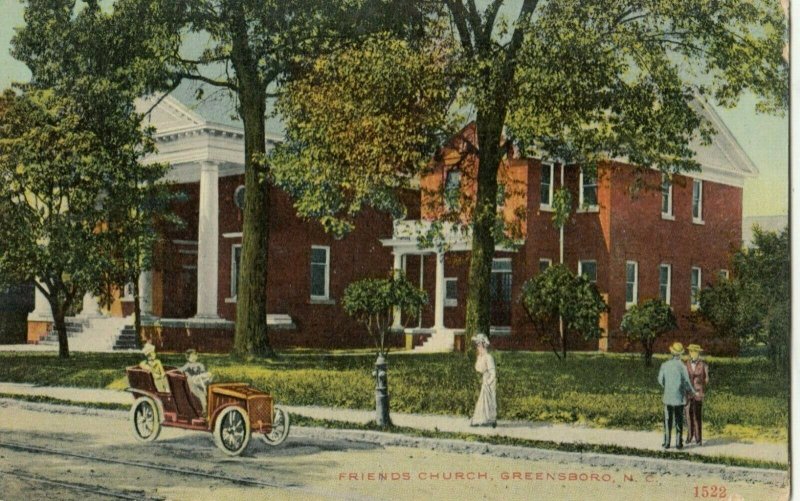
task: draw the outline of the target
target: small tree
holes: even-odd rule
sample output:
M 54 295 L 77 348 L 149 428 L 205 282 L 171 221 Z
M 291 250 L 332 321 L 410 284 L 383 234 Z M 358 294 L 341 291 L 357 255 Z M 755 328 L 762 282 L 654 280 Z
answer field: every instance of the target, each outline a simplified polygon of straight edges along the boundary
M 756 227 L 754 233 L 754 247 L 736 252 L 733 257 L 734 279 L 720 281 L 712 286 L 701 290 L 699 298 L 701 316 L 711 324 L 719 336 L 734 336 L 745 346 L 766 346 L 771 360 L 777 366 L 786 365 L 789 357 L 790 280 L 789 239 L 788 228 L 778 232 L 765 232 Z
M 579 334 L 586 339 L 598 339 L 602 333 L 599 323 L 600 317 L 608 308 L 594 285 L 584 276 L 575 276 L 565 265 L 556 265 L 549 268 L 542 273 L 525 282 L 520 300 L 525 310 L 539 335 L 550 344 L 557 357 L 562 360 L 566 358 L 568 347 L 568 333 Z M 563 324 L 563 329 L 558 328 L 560 317 Z
M 352 283 L 346 288 L 342 302 L 345 312 L 365 326 L 372 337 L 378 350 L 375 370 L 376 382 L 376 411 L 377 423 L 381 426 L 391 426 L 389 412 L 387 366 L 384 358 L 388 351 L 386 345 L 386 336 L 390 329 L 394 318 L 394 308 L 400 309 L 401 317 L 408 319 L 416 317 L 423 305 L 427 304 L 427 293 L 415 286 L 403 276 L 396 272 L 389 279 L 363 279 Z
M 649 299 L 633 306 L 624 314 L 620 327 L 623 333 L 631 340 L 641 342 L 644 350 L 644 357 L 645 365 L 649 367 L 652 363 L 653 347 L 656 340 L 662 335 L 677 328 L 676 318 L 670 306 L 660 299 Z

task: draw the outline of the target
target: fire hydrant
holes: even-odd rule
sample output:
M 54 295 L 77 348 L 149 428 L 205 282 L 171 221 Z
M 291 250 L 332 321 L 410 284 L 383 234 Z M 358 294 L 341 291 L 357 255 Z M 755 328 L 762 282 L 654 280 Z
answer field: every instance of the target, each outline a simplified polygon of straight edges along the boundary
M 379 354 L 375 364 L 375 368 L 372 373 L 375 378 L 376 422 L 379 426 L 384 427 L 391 426 L 389 414 L 388 379 L 387 374 L 387 364 L 383 354 Z

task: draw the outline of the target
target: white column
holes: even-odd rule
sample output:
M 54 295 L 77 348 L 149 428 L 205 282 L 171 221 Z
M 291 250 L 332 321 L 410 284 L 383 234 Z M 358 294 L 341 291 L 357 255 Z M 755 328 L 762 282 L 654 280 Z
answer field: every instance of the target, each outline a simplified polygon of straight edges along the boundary
M 197 318 L 218 318 L 217 312 L 218 284 L 218 221 L 219 217 L 218 198 L 218 165 L 210 162 L 203 162 L 201 167 L 200 184 L 198 238 L 197 281 Z
M 98 318 L 103 316 L 98 303 L 94 296 L 88 292 L 83 296 L 82 303 L 82 307 L 81 311 L 77 316 L 81 318 Z
M 143 270 L 140 274 L 138 281 L 140 313 L 142 317 L 154 317 L 153 309 L 152 290 L 152 270 Z
M 395 274 L 403 274 L 402 266 L 403 254 L 395 249 L 394 253 L 394 257 L 392 273 Z M 396 330 L 400 330 L 402 327 L 401 315 L 402 313 L 398 307 L 394 307 L 393 312 L 393 321 L 391 329 Z
M 33 311 L 28 314 L 27 321 L 49 322 L 53 322 L 53 319 L 51 307 L 47 299 L 38 287 L 34 285 L 35 295 L 35 307 Z
M 444 278 L 445 274 L 444 267 L 444 251 L 439 250 L 436 254 L 435 289 L 435 307 L 434 330 L 438 331 L 444 328 Z

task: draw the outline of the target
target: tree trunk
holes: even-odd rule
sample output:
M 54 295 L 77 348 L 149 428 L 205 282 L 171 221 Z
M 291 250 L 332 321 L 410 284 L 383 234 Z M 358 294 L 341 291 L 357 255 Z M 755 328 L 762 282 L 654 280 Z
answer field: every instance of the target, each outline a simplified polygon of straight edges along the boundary
M 564 329 L 563 324 L 563 317 L 560 317 L 559 320 L 561 340 L 562 357 L 562 361 L 565 361 L 567 356 L 567 334 Z
M 259 76 L 257 58 L 250 49 L 244 14 L 240 3 L 234 3 L 238 6 L 232 14 L 232 60 L 238 83 L 239 113 L 243 120 L 245 140 L 245 202 L 243 219 L 241 259 L 238 281 L 237 312 L 233 352 L 237 356 L 245 357 L 258 356 L 271 357 L 273 353 L 268 337 L 266 320 L 267 312 L 267 287 L 268 229 L 270 224 L 268 167 L 263 161 L 266 150 L 265 136 L 266 86 Z
M 65 318 L 66 307 L 57 303 L 57 301 L 49 300 L 53 316 L 55 329 L 57 333 L 59 345 L 59 358 L 69 358 L 70 354 L 69 355 L 68 339 Z
M 135 341 L 137 348 L 142 348 L 142 333 L 141 316 L 140 293 L 138 279 L 133 279 L 134 312 L 134 330 L 136 334 L 136 341 Z
M 652 367 L 653 346 L 654 342 L 643 342 L 644 348 L 644 359 L 646 367 Z
M 476 123 L 478 136 L 479 158 L 477 177 L 477 192 L 472 225 L 472 248 L 469 272 L 469 290 L 466 309 L 466 339 L 479 332 L 490 335 L 490 290 L 491 268 L 495 245 L 493 230 L 496 215 L 497 189 L 497 174 L 502 155 L 500 141 L 505 113 L 497 114 L 488 114 L 479 111 Z

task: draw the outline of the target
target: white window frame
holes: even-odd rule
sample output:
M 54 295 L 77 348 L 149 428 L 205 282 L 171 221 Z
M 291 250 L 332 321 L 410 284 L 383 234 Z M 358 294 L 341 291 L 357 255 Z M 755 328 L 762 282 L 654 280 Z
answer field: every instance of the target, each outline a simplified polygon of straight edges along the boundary
M 690 280 L 690 303 L 692 311 L 696 311 L 699 307 L 699 293 L 701 289 L 702 285 L 702 268 L 693 266 L 691 267 Z M 694 282 L 695 271 L 697 272 L 697 281 L 696 286 Z
M 692 203 L 692 222 L 696 224 L 704 224 L 703 215 L 703 207 L 704 189 L 704 185 L 703 180 L 699 179 L 693 179 L 691 205 Z M 698 193 L 697 211 L 697 215 L 695 215 L 695 199 L 694 194 L 695 186 L 699 186 Z
M 662 173 L 661 198 L 661 218 L 667 220 L 675 220 L 673 204 L 673 184 L 668 175 Z M 665 194 L 667 198 L 667 212 L 664 211 L 664 198 Z M 666 194 L 664 190 L 665 184 L 667 188 Z
M 593 280 L 590 279 L 590 282 L 596 285 L 597 281 L 597 273 L 598 269 L 597 265 L 597 261 L 592 259 L 578 260 L 578 276 L 583 275 L 583 271 L 584 263 L 593 263 L 595 267 L 595 279 Z
M 625 266 L 625 305 L 626 309 L 638 303 L 638 262 L 634 261 L 626 261 Z M 634 277 L 632 293 L 632 301 L 628 301 L 627 297 L 628 275 L 628 265 L 632 264 L 634 267 Z
M 672 272 L 672 268 L 671 264 L 661 263 L 659 266 L 659 296 L 665 303 L 669 305 L 671 300 L 671 288 Z M 661 270 L 665 267 L 667 271 L 667 275 L 666 290 L 665 297 L 661 297 L 661 290 L 662 286 L 661 277 Z
M 599 211 L 599 186 L 598 173 L 595 173 L 594 185 L 585 185 L 584 180 L 585 182 L 583 169 L 580 169 L 579 178 L 579 203 L 578 212 L 595 212 Z M 595 198 L 598 203 L 590 205 L 584 205 L 584 191 L 586 186 L 594 186 L 595 190 Z
M 463 174 L 460 169 L 451 169 L 446 172 L 444 181 L 443 192 L 443 197 L 444 207 L 446 211 L 454 211 L 460 209 Z M 458 182 L 456 186 L 457 190 L 457 197 L 453 200 L 448 199 L 448 181 L 452 176 L 458 175 Z
M 720 269 L 719 272 L 719 278 L 723 280 L 730 280 L 730 273 L 728 269 Z
M 231 247 L 230 270 L 230 284 L 229 297 L 225 299 L 225 303 L 236 303 L 237 299 L 237 293 L 238 271 L 236 268 L 236 263 L 235 259 L 236 253 L 236 249 L 242 247 L 241 243 L 236 244 L 232 244 Z
M 546 270 L 542 270 L 542 263 L 545 262 L 547 263 L 547 268 L 552 267 L 552 259 L 548 258 L 540 258 L 539 261 L 539 266 L 538 271 L 541 273 Z
M 457 285 L 458 279 L 455 277 L 446 277 L 444 280 L 444 289 L 445 293 L 444 306 L 447 307 L 454 307 L 458 306 L 458 294 Z M 447 293 L 448 291 L 448 283 L 455 283 L 456 297 L 448 297 Z
M 319 265 L 322 263 L 311 263 L 311 256 L 313 256 L 313 250 L 317 250 L 320 249 L 325 251 L 326 261 L 325 259 L 324 287 L 324 295 L 314 295 L 310 289 L 310 298 L 313 300 L 330 300 L 330 246 L 312 245 L 311 247 L 312 251 L 309 257 L 309 272 L 311 272 L 312 267 L 315 265 Z M 309 286 L 311 290 L 311 281 L 309 281 Z M 309 275 L 309 280 L 311 280 L 311 275 Z
M 552 210 L 552 205 L 554 194 L 554 164 L 550 163 L 542 163 L 541 165 L 542 169 L 540 173 L 540 209 L 545 210 Z M 544 169 L 549 167 L 550 177 L 548 192 L 548 202 L 544 203 L 541 199 L 541 189 L 543 182 L 543 177 Z

